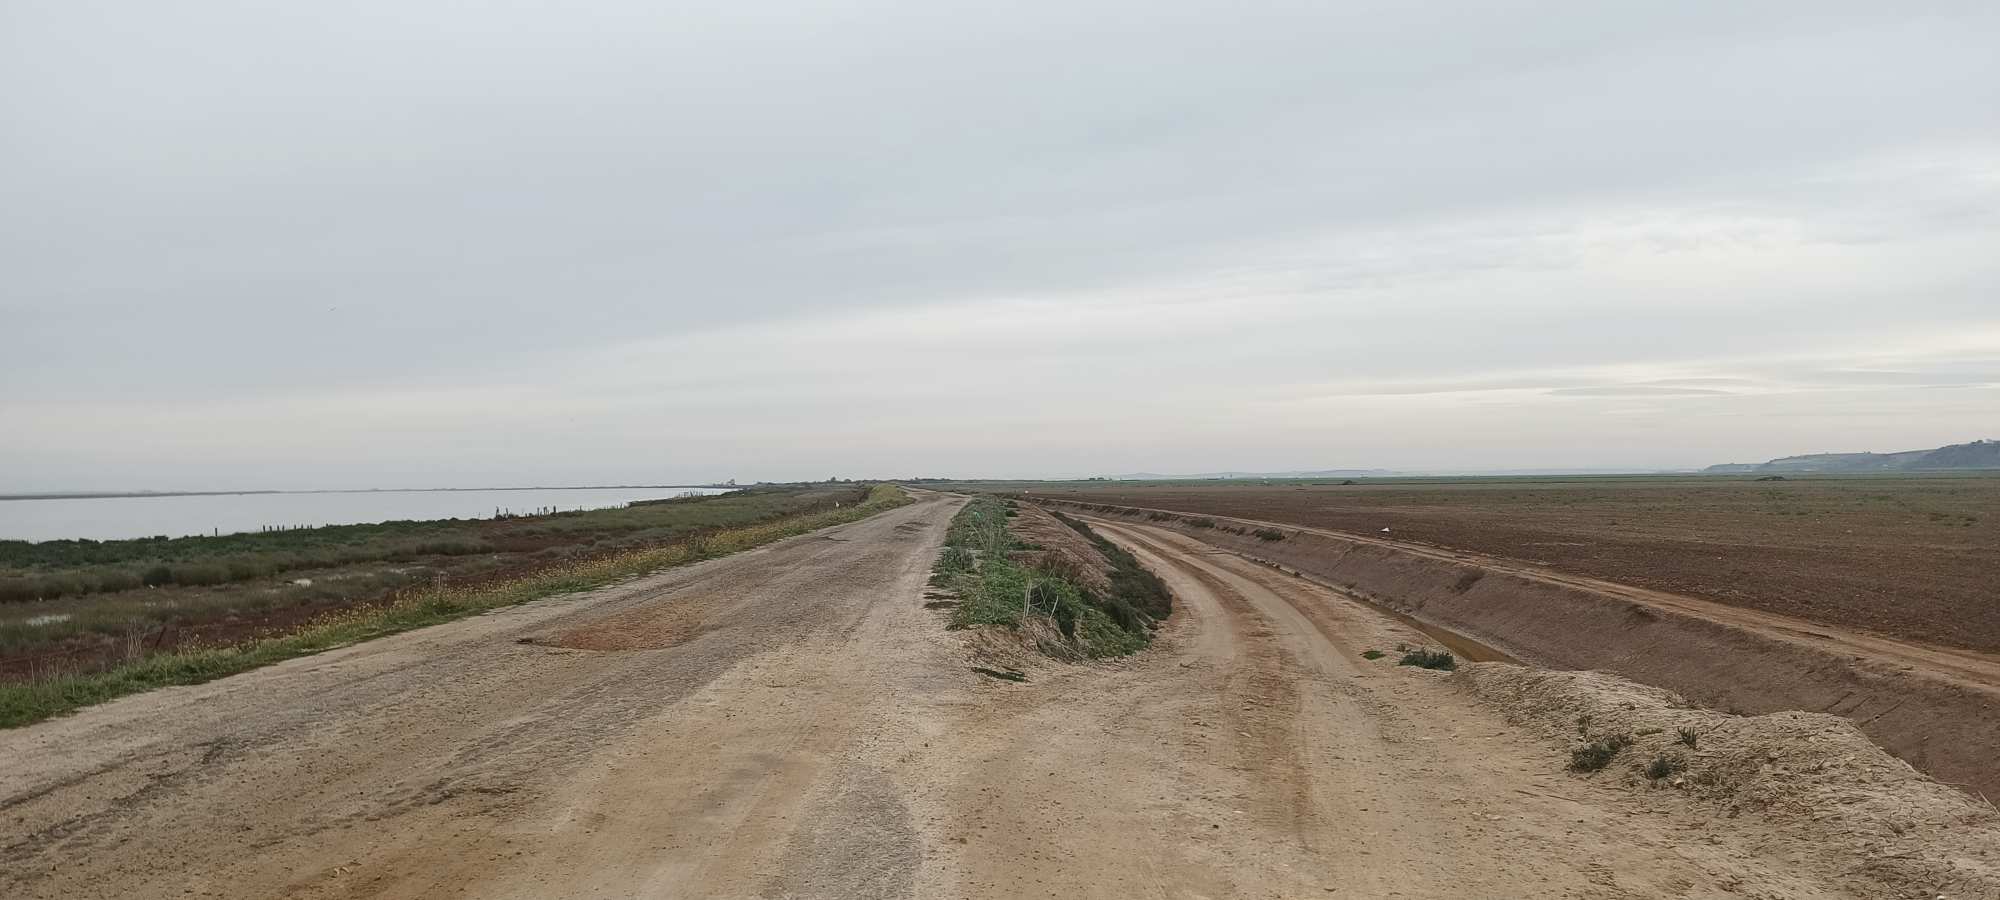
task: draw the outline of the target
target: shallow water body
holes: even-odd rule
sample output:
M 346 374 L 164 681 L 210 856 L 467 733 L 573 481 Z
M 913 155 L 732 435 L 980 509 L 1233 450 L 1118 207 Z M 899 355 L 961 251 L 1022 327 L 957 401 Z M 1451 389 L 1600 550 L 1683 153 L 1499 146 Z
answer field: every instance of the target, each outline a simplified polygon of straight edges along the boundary
M 656 488 L 542 488 L 487 490 L 404 490 L 0 500 L 0 539 L 35 541 L 84 538 L 100 540 L 258 531 L 264 528 L 455 518 L 493 518 L 497 512 L 523 514 L 547 507 L 566 510 L 618 507 L 635 500 L 663 499 L 692 494 L 712 495 L 725 492 L 717 488 L 664 487 Z

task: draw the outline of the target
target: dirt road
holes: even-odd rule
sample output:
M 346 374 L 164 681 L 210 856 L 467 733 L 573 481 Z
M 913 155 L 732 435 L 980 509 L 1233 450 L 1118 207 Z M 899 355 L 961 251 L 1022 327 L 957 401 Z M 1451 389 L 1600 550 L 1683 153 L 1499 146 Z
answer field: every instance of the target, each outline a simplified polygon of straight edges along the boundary
M 1317 586 L 1154 528 L 1104 526 L 1170 582 L 1181 611 L 1148 652 L 1115 666 L 1029 665 L 1024 685 L 972 673 L 963 641 L 921 602 L 926 573 L 957 501 L 933 495 L 885 515 L 583 596 L 542 602 L 300 660 L 203 686 L 143 694 L 0 737 L 0 896 L 11 897 L 1494 897 L 1851 897 L 1834 864 L 1743 823 L 1676 818 L 1616 787 L 1563 774 L 1560 751 L 1517 731 L 1439 675 L 1360 660 L 1359 651 L 1415 635 Z

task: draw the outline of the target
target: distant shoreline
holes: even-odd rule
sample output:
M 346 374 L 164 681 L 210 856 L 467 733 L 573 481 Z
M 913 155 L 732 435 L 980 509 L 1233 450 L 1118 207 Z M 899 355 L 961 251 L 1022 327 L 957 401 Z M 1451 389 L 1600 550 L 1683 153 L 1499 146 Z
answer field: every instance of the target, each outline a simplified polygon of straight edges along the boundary
M 739 485 L 695 484 L 643 484 L 637 485 L 549 486 L 457 488 L 405 488 L 272 490 L 187 491 L 69 492 L 0 494 L 0 501 L 78 499 L 101 499 L 214 496 L 399 493 L 601 490 L 710 489 L 740 489 Z

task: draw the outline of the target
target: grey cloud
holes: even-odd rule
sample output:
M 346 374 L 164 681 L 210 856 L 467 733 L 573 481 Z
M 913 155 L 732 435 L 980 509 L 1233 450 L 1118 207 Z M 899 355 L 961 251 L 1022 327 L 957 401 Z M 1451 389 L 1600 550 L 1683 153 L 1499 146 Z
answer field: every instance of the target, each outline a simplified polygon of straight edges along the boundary
M 1995 329 L 2000 212 L 2000 14 L 1989 3 L 1935 3 L 1918 12 L 1864 2 L 1545 4 L 1086 2 L 1056 5 L 597 3 L 568 8 L 377 0 L 306 7 L 199 0 L 156 7 L 99 0 L 19 0 L 0 13 L 1 372 L 8 394 L 0 460 L 20 488 L 166 481 L 199 470 L 203 452 L 261 460 L 256 472 L 294 484 L 400 482 L 505 428 L 516 446 L 492 471 L 537 481 L 665 465 L 695 477 L 720 460 L 761 459 L 774 476 L 896 462 L 944 472 L 973 448 L 909 431 L 981 427 L 929 403 L 930 422 L 813 412 L 908 405 L 914 396 L 976 397 L 987 414 L 1022 403 L 1009 471 L 1117 470 L 1175 468 L 1109 436 L 1090 456 L 1019 436 L 1092 420 L 1202 469 L 1245 468 L 1258 452 L 1311 468 L 1321 453 L 1388 465 L 1423 441 L 1339 435 L 1255 411 L 1278 394 L 1447 403 L 1457 394 L 1548 406 L 1547 433 L 1590 420 L 1589 398 L 1848 385 L 1912 391 L 1897 427 L 1942 434 L 1978 425 L 1979 417 L 1913 395 L 1924 384 L 1989 384 L 1994 370 L 1871 359 L 1865 345 L 1908 346 Z M 1734 423 L 1689 437 L 1685 453 L 1735 459 L 1838 438 Z M 269 424 L 290 415 L 333 451 L 289 466 Z M 826 423 L 865 420 L 884 432 L 773 450 L 770 416 L 806 435 L 846 434 Z M 134 422 L 172 452 L 113 453 L 93 422 Z M 1220 405 L 1235 445 L 1174 412 L 1175 399 Z M 1572 452 L 1573 442 L 1493 433 L 1521 454 Z M 427 397 L 490 417 L 421 414 Z M 1598 463 L 1638 457 L 1608 437 Z M 533 431 L 553 420 L 594 443 Z M 1379 426 L 1427 433 L 1391 410 Z M 879 343 L 842 322 L 906 336 Z M 488 412 L 475 397 L 514 398 L 511 409 Z M 929 446 L 906 461 L 880 446 Z
M 1730 391 L 1711 389 L 1650 385 L 1607 385 L 1599 386 L 1551 389 L 1548 393 L 1555 396 L 1632 397 L 1655 396 L 1726 396 Z

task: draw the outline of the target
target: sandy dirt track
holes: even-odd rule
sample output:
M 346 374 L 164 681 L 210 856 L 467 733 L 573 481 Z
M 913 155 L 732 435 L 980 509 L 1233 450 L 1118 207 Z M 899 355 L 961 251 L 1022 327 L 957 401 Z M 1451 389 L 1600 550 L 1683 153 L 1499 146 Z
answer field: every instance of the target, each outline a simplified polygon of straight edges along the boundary
M 1616 787 L 1562 773 L 1562 754 L 1510 726 L 1442 676 L 1359 659 L 1359 650 L 1416 636 L 1321 587 L 1155 528 L 1103 526 L 1170 582 L 1180 610 L 1150 651 L 1116 665 L 1031 664 L 1025 685 L 972 673 L 964 641 L 921 603 L 925 576 L 958 500 L 925 494 L 919 503 L 866 520 L 578 597 L 536 603 L 196 686 L 130 698 L 0 737 L 0 896 L 9 897 L 1519 897 L 1852 897 L 1834 865 L 1747 823 L 1674 817 Z

